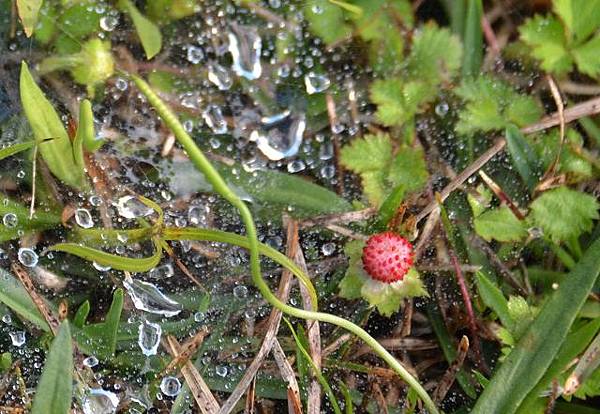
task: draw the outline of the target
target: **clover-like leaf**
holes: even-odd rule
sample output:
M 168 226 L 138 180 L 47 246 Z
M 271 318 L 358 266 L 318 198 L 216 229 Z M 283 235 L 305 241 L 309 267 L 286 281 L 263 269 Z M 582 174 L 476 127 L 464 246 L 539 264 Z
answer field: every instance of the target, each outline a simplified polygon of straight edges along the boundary
M 585 232 L 591 231 L 594 220 L 599 218 L 598 209 L 600 208 L 600 204 L 596 198 L 588 194 L 563 186 L 558 188 L 544 192 L 543 194 L 531 203 L 531 211 L 529 217 L 534 225 L 540 227 L 546 235 L 552 240 L 556 242 L 569 240 L 578 237 Z

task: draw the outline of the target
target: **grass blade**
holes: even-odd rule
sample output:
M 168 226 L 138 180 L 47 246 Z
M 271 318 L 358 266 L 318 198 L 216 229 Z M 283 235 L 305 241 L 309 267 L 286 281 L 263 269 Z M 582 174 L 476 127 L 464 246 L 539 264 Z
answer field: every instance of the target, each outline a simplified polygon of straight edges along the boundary
M 4 269 L 0 268 L 0 301 L 6 305 L 15 312 L 25 319 L 33 323 L 44 331 L 51 331 L 46 321 L 39 311 L 29 295 L 18 279 L 14 277 Z
M 26 63 L 22 62 L 20 77 L 20 93 L 23 109 L 32 129 L 36 142 L 40 143 L 50 138 L 53 140 L 40 146 L 40 152 L 48 167 L 55 176 L 69 185 L 78 189 L 83 189 L 86 185 L 82 169 L 78 168 L 73 157 L 71 142 L 57 112 L 33 79 Z
M 508 305 L 508 301 L 503 294 L 499 287 L 495 284 L 482 272 L 476 272 L 476 282 L 478 291 L 484 303 L 492 309 L 499 318 L 501 322 L 507 329 L 511 330 L 515 320 L 510 315 Z
M 162 45 L 162 37 L 159 28 L 151 21 L 142 14 L 140 12 L 130 0 L 123 0 L 119 2 L 122 8 L 128 12 L 132 20 L 145 52 L 147 59 L 151 59 L 160 52 Z
M 75 255 L 89 261 L 93 261 L 103 266 L 109 266 L 115 269 L 120 270 L 134 272 L 145 272 L 157 266 L 162 256 L 162 249 L 158 240 L 153 238 L 155 248 L 155 252 L 152 256 L 145 258 L 131 258 L 110 254 L 97 249 L 92 248 L 73 243 L 62 243 L 54 245 L 47 250 L 52 251 L 61 251 Z
M 39 382 L 37 387 L 32 409 L 30 414 L 66 414 L 70 413 L 73 387 L 73 368 L 72 341 L 68 321 L 64 321 L 61 325 L 57 334 L 50 347 L 44 368 Z
M 23 151 L 33 147 L 36 143 L 34 141 L 30 141 L 28 142 L 20 143 L 12 145 L 6 148 L 1 149 L 0 152 L 0 160 L 16 154 Z
M 496 372 L 480 397 L 471 413 L 475 414 L 500 413 L 513 414 L 525 398 L 547 371 L 565 339 L 568 331 L 591 290 L 600 272 L 600 238 L 590 246 L 581 260 L 562 283 L 559 288 L 540 310 L 536 318 L 518 344 Z
M 507 144 L 507 148 L 512 160 L 513 165 L 531 192 L 533 190 L 538 182 L 541 175 L 540 167 L 541 167 L 537 157 L 523 135 L 517 127 L 512 125 L 506 128 L 505 135 Z
M 473 76 L 477 76 L 480 70 L 483 58 L 483 35 L 481 25 L 481 20 L 483 13 L 482 0 L 468 0 L 463 40 L 464 48 L 462 72 L 463 77 Z
M 300 339 L 297 335 L 290 322 L 285 318 L 283 318 L 290 330 L 296 343 L 297 348 L 304 357 L 311 367 L 318 381 L 326 393 L 334 411 L 337 414 L 342 414 L 342 413 L 336 398 L 328 382 L 313 361 L 310 355 L 303 345 Z

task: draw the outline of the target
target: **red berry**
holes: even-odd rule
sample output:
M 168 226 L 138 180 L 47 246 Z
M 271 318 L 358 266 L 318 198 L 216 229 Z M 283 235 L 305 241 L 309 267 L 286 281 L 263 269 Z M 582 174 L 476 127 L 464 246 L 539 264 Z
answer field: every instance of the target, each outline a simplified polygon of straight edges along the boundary
M 402 280 L 409 270 L 413 263 L 413 248 L 412 244 L 402 237 L 392 232 L 384 232 L 373 235 L 369 238 L 363 250 L 362 260 L 365 271 L 374 279 L 387 283 L 391 283 Z

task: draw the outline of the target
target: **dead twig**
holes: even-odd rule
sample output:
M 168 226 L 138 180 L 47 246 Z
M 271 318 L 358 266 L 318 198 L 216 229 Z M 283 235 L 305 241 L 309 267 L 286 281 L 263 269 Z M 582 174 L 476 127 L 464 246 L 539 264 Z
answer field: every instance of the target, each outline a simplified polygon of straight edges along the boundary
M 322 363 L 321 346 L 320 329 L 319 322 L 315 320 L 307 320 L 307 334 L 310 356 L 316 369 L 320 371 Z M 321 387 L 316 377 L 313 372 L 310 384 L 308 388 L 307 407 L 307 414 L 318 414 L 322 411 L 320 410 L 321 394 Z M 299 284 L 304 309 L 315 311 L 309 293 L 304 284 Z M 308 275 L 308 271 L 303 253 L 301 247 L 298 247 L 295 257 L 295 263 Z
M 219 412 L 219 405 L 209 388 L 194 365 L 188 360 L 181 369 L 181 372 L 198 406 L 203 414 L 213 414 Z M 177 360 L 184 352 L 177 340 L 174 336 L 168 335 L 166 338 L 166 347 L 168 352 Z
M 279 341 L 275 338 L 271 352 L 278 366 L 283 379 L 288 383 L 288 412 L 295 413 L 297 412 L 302 413 L 302 405 L 301 403 L 299 386 L 296 380 L 295 372 L 287 359 Z
M 457 355 L 455 359 L 444 374 L 432 396 L 433 400 L 438 404 L 440 404 L 446 395 L 455 380 L 456 376 L 462 367 L 469 348 L 469 341 L 467 336 L 463 336 L 460 341 L 457 350 Z
M 57 334 L 60 323 L 58 319 L 51 311 L 42 297 L 38 294 L 32 281 L 25 269 L 19 264 L 14 261 L 11 265 L 12 270 L 17 276 L 38 310 L 44 318 L 50 328 L 51 332 L 55 335 Z

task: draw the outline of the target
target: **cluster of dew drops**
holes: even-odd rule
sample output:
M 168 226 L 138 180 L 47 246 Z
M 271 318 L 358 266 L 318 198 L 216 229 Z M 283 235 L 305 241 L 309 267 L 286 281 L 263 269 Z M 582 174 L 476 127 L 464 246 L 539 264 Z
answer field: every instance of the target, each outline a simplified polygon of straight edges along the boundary
M 184 122 L 184 128 L 193 135 L 200 130 L 210 131 L 209 145 L 215 150 L 223 149 L 221 137 L 227 134 L 233 137 L 235 144 L 228 144 L 226 151 L 241 161 L 244 170 L 251 172 L 273 168 L 286 170 L 290 173 L 311 172 L 320 180 L 330 185 L 335 184 L 334 137 L 341 134 L 354 135 L 358 130 L 358 121 L 351 118 L 348 103 L 351 99 L 362 108 L 366 103 L 360 102 L 361 92 L 356 90 L 351 66 L 343 64 L 340 52 L 330 52 L 307 31 L 302 10 L 289 5 L 285 23 L 261 22 L 247 10 L 215 1 L 202 5 L 203 11 L 196 14 L 185 42 L 179 45 L 189 65 L 200 68 L 202 94 L 195 90 L 181 93 L 178 97 L 182 106 L 195 111 L 201 116 Z M 139 315 L 129 319 L 138 323 L 138 347 L 145 357 L 157 355 L 162 333 L 161 320 L 179 315 L 185 308 L 150 281 L 169 279 L 174 273 L 172 265 L 166 262 L 151 270 L 145 277 L 127 276 L 123 284 Z M 334 83 L 337 103 L 334 119 L 317 128 L 311 126 L 304 107 L 288 99 L 287 106 L 269 110 L 249 99 L 241 99 L 235 81 L 242 84 L 248 94 L 258 93 L 265 85 L 272 92 L 288 83 L 302 84 L 307 97 L 330 92 Z M 101 388 L 90 388 L 84 396 L 82 407 L 85 414 L 114 413 L 121 400 L 117 393 Z M 109 203 L 121 219 L 132 221 L 157 213 L 129 194 Z M 97 196 L 90 196 L 84 205 L 74 211 L 73 219 L 78 227 L 89 230 L 98 224 L 95 211 L 106 201 Z M 123 17 L 114 9 L 102 3 L 94 6 L 101 17 L 102 38 L 108 38 L 119 26 Z M 210 204 L 191 204 L 183 217 L 176 217 L 175 225 L 206 225 Z M 178 377 L 168 375 L 161 379 L 159 399 L 176 397 L 183 387 Z M 21 247 L 17 254 L 19 263 L 33 271 L 40 270 L 38 253 L 35 248 Z M 287 38 L 293 39 L 283 52 L 291 57 L 279 62 L 274 57 L 277 39 Z M 112 99 L 118 100 L 129 87 L 128 81 L 117 77 L 112 90 Z M 18 349 L 26 343 L 26 331 L 13 329 L 9 334 L 12 345 Z M 8 228 L 18 227 L 18 215 L 9 212 L 2 216 L 2 225 Z M 140 391 L 134 400 L 144 408 L 150 408 L 152 399 Z M 246 286 L 236 285 L 233 289 L 234 297 L 241 299 L 246 298 L 250 292 Z M 336 248 L 334 242 L 323 243 L 320 250 L 324 256 L 332 255 Z M 231 371 L 228 365 L 217 365 L 214 371 L 217 376 L 226 378 Z M 102 365 L 93 354 L 83 361 L 91 370 Z M 274 14 L 282 7 L 281 0 L 268 0 L 268 6 Z M 92 263 L 98 272 L 109 272 L 110 267 L 97 263 Z M 194 315 L 195 322 L 203 323 L 205 315 L 199 312 Z M 5 325 L 12 325 L 10 314 L 1 317 Z M 317 5 L 307 12 L 318 14 L 323 12 Z M 114 249 L 119 254 L 125 253 L 124 246 Z M 337 68 L 327 73 L 328 66 Z M 143 370 L 151 370 L 148 362 Z

